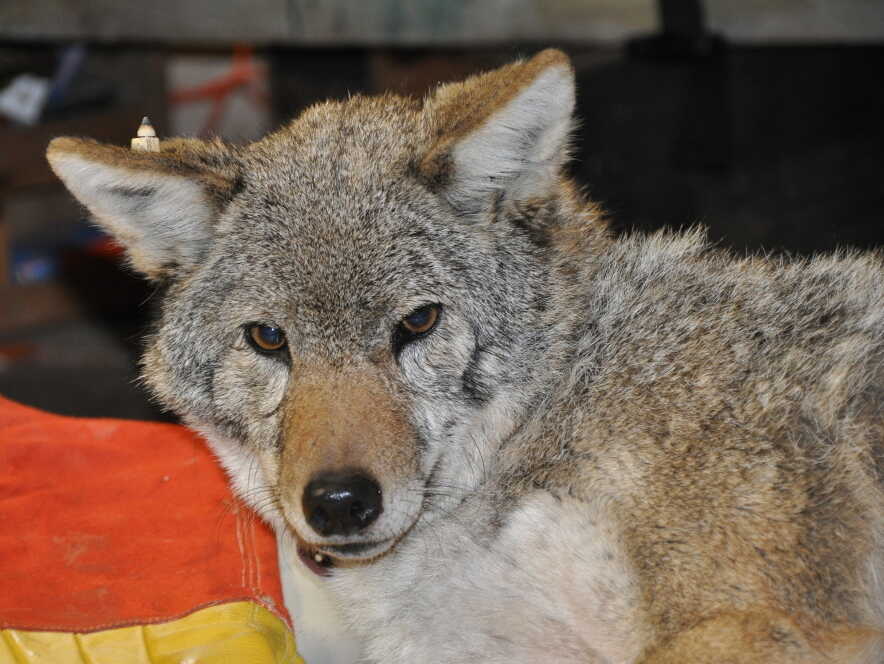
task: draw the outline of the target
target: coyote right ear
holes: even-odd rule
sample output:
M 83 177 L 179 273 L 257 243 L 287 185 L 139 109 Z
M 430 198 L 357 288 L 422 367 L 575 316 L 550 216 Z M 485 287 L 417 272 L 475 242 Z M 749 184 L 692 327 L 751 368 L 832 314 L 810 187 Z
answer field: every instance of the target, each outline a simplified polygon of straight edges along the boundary
M 213 238 L 215 217 L 232 197 L 241 181 L 232 149 L 218 141 L 208 143 L 192 139 L 164 140 L 161 152 L 136 151 L 83 139 L 55 138 L 49 146 L 46 154 L 52 168 L 69 189 L 91 212 L 96 222 L 109 232 L 126 248 L 132 265 L 151 279 L 161 279 L 178 276 L 195 267 L 203 257 Z
M 430 183 L 435 184 L 458 211 L 466 215 L 482 211 L 499 195 L 522 200 L 549 194 L 567 157 L 575 98 L 574 74 L 568 57 L 559 50 L 548 49 L 526 61 L 519 62 L 470 78 L 463 82 L 441 86 L 426 102 L 424 111 L 429 130 L 439 138 L 420 164 L 421 173 Z

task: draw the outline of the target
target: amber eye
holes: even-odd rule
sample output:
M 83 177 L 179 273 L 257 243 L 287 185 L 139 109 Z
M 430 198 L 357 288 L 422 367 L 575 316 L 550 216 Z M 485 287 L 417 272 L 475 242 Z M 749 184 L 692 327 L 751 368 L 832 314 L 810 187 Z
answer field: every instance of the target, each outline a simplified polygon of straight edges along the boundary
M 401 322 L 401 326 L 406 333 L 406 336 L 417 337 L 425 334 L 432 330 L 438 319 L 441 306 L 436 304 L 429 304 L 419 308 L 406 317 Z
M 246 338 L 258 351 L 271 352 L 280 350 L 286 346 L 286 337 L 284 332 L 279 328 L 274 326 L 262 324 L 252 324 L 246 327 Z

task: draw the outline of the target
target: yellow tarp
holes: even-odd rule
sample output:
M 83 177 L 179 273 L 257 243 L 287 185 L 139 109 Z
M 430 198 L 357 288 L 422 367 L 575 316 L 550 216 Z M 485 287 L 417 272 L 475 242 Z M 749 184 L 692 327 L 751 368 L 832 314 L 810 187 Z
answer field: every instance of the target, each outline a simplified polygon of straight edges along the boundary
M 297 652 L 293 634 L 281 619 L 260 605 L 244 601 L 224 604 L 199 610 L 182 618 L 162 623 L 118 628 L 82 634 L 16 630 L 0 630 L 0 664 L 292 664 L 304 664 Z

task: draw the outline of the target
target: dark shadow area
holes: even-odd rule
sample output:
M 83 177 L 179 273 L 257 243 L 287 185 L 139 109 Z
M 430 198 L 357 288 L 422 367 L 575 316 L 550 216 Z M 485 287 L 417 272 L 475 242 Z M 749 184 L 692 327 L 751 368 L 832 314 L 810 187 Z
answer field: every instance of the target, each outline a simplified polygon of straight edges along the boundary
M 756 48 L 723 48 L 705 56 L 655 59 L 639 53 L 579 74 L 579 115 L 581 119 L 575 175 L 609 210 L 617 228 L 649 230 L 700 223 L 708 227 L 712 238 L 736 249 L 809 253 L 844 246 L 867 248 L 880 245 L 884 236 L 884 193 L 878 181 L 884 172 L 884 140 L 880 122 L 884 114 L 884 89 L 873 81 L 884 65 L 884 47 L 762 47 Z

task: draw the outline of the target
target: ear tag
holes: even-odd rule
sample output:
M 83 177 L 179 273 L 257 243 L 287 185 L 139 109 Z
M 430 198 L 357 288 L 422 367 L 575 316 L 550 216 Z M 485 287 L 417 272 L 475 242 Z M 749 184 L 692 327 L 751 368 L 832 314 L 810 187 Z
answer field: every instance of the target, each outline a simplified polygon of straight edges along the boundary
M 136 138 L 131 139 L 131 147 L 132 151 L 160 152 L 160 143 L 149 117 L 144 116 L 138 129 Z

